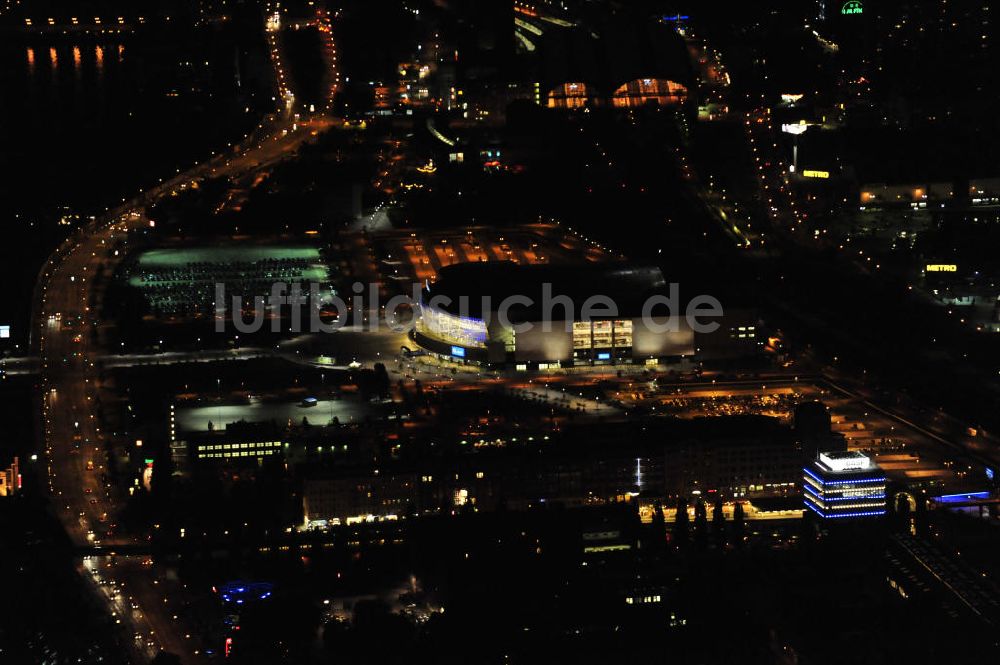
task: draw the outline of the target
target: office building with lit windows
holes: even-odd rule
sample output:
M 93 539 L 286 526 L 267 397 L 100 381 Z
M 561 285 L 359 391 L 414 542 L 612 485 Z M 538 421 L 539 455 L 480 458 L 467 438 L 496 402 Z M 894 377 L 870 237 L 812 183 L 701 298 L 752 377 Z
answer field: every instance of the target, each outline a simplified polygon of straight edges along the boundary
M 280 428 L 273 422 L 244 422 L 220 423 L 219 428 L 206 431 L 182 431 L 175 435 L 171 442 L 171 453 L 176 468 L 186 470 L 192 464 L 213 463 L 240 466 L 259 466 L 268 458 L 274 456 L 285 458 L 288 453 L 288 436 L 286 431 Z
M 886 476 L 869 457 L 858 451 L 841 451 L 837 452 L 819 452 L 817 459 L 804 468 L 803 493 L 806 507 L 824 519 L 841 518 L 863 518 L 880 516 L 886 514 Z

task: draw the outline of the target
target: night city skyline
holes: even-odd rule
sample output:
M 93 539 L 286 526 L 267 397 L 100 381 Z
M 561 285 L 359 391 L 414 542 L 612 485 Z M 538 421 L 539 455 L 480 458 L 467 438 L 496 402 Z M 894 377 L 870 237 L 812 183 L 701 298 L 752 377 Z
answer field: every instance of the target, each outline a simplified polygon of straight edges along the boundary
M 689 3 L 668 0 L 185 0 L 0 0 L 0 179 L 6 295 L 0 303 L 0 563 L 6 592 L 0 613 L 0 663 L 22 664 L 205 665 L 644 663 L 799 665 L 987 664 L 1000 659 L 1000 206 L 1000 90 L 990 2 L 862 0 Z

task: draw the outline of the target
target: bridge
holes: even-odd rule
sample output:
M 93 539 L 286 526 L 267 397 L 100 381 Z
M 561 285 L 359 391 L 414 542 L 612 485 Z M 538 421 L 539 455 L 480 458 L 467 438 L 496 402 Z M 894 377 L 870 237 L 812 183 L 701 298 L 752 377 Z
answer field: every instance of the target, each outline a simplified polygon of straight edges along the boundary
M 57 35 L 78 35 L 111 36 L 132 33 L 142 25 L 157 22 L 160 17 L 150 17 L 133 13 L 85 13 L 75 10 L 68 12 L 64 9 L 57 11 L 39 9 L 33 5 L 15 5 L 7 12 L 0 11 L 0 30 L 28 35 L 52 36 Z

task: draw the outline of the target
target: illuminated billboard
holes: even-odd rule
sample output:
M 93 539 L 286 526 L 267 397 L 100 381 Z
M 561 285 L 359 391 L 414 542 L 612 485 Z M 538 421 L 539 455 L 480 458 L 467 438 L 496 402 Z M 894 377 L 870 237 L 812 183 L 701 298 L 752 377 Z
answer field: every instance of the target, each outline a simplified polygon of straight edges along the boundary
M 842 5 L 840 14 L 845 15 L 857 15 L 865 13 L 863 3 L 859 0 L 849 0 Z
M 805 121 L 801 121 L 798 123 L 786 123 L 781 126 L 783 132 L 795 135 L 803 134 L 810 127 Z
M 819 461 L 832 471 L 841 472 L 855 470 L 866 470 L 872 467 L 870 458 L 856 450 L 844 453 L 819 452 Z

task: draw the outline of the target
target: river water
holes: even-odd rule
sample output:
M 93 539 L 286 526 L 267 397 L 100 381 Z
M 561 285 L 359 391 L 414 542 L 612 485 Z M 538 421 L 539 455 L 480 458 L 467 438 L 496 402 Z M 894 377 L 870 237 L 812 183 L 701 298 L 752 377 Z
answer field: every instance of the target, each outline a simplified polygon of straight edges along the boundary
M 207 157 L 244 136 L 270 106 L 262 33 L 232 29 L 160 30 L 151 27 L 140 34 L 95 37 L 0 35 L 0 224 L 5 232 L 0 247 L 0 272 L 8 291 L 0 301 L 0 326 L 11 325 L 12 338 L 0 341 L 0 352 L 23 342 L 30 290 L 45 255 L 82 220 L 101 211 L 160 179 Z

